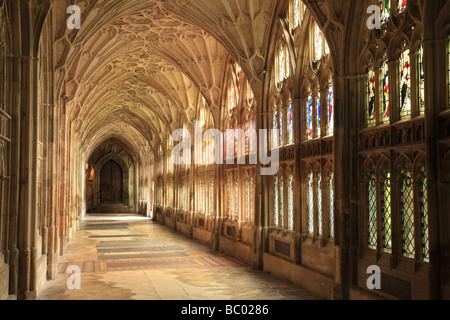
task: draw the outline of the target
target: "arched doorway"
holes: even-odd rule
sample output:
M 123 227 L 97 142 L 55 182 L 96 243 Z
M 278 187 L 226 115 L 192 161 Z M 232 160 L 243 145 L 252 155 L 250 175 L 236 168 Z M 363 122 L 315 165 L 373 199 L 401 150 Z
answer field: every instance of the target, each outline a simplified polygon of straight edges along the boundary
M 123 202 L 123 174 L 122 170 L 120 166 L 115 160 L 110 160 L 104 164 L 101 170 L 100 177 L 100 199 L 101 203 L 119 203 Z

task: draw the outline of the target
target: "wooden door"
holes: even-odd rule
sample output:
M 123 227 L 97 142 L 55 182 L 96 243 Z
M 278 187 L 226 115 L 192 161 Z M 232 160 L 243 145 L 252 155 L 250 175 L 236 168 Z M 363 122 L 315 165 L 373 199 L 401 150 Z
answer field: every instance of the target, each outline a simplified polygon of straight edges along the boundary
M 110 160 L 102 167 L 100 179 L 101 203 L 109 202 L 122 202 L 123 186 L 123 173 L 121 167 L 114 160 Z

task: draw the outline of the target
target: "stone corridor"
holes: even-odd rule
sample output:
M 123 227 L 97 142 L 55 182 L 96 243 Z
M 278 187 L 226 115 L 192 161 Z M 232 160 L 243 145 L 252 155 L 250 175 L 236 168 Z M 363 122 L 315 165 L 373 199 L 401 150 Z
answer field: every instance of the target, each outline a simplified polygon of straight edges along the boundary
M 300 288 L 280 280 L 262 271 L 256 271 L 234 259 L 212 250 L 207 246 L 190 239 L 148 219 L 137 215 L 90 215 L 82 221 L 79 230 L 68 245 L 65 255 L 60 258 L 57 279 L 48 282 L 38 296 L 38 300 L 312 300 L 316 298 Z M 81 270 L 81 289 L 68 289 L 66 282 L 70 275 L 66 271 L 69 266 L 78 266 Z

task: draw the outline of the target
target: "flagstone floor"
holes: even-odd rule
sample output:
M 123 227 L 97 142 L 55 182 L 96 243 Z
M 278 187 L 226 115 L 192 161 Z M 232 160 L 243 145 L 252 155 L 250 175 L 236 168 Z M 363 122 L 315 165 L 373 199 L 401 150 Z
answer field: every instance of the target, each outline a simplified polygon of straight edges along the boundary
M 147 219 L 132 215 L 122 216 L 111 214 L 109 215 L 91 215 L 86 218 L 68 246 L 65 255 L 60 258 L 59 273 L 56 279 L 48 282 L 38 296 L 38 300 L 316 300 L 313 296 L 301 288 L 280 280 L 264 272 L 253 270 L 248 266 L 234 259 L 212 250 L 207 246 L 186 237 Z M 73 280 L 68 284 L 76 284 L 74 277 L 67 272 L 72 265 L 80 269 L 80 289 L 69 289 L 67 283 L 69 276 Z

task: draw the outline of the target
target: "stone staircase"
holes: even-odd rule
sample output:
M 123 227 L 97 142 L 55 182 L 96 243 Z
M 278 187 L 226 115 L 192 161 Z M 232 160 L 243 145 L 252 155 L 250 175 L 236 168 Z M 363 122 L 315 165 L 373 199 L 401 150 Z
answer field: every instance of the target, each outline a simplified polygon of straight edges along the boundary
M 103 203 L 99 205 L 88 210 L 88 213 L 134 213 L 128 206 L 118 202 L 110 202 L 106 203 Z

